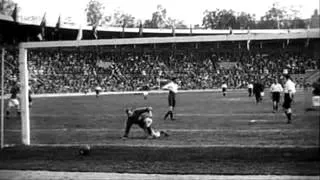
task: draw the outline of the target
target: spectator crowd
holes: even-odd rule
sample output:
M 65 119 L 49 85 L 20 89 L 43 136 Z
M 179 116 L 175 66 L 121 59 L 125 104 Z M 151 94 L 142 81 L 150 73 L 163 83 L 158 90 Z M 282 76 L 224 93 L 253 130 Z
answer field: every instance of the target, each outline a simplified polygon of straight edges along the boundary
M 177 77 L 179 81 L 181 89 L 203 89 L 220 88 L 222 83 L 227 83 L 229 88 L 245 88 L 248 82 L 253 82 L 259 77 L 264 83 L 266 87 L 270 86 L 273 78 L 277 77 L 286 69 L 292 74 L 303 74 L 309 69 L 319 69 L 319 59 L 313 58 L 305 54 L 297 53 L 274 53 L 270 54 L 260 53 L 249 53 L 238 56 L 227 54 L 216 54 L 204 55 L 189 53 L 166 54 L 142 53 L 138 54 L 130 53 L 118 54 L 107 52 L 100 52 L 61 50 L 46 50 L 30 50 L 28 54 L 28 64 L 30 83 L 33 92 L 37 94 L 48 93 L 60 93 L 83 92 L 93 91 L 98 84 L 105 91 L 131 91 L 143 89 L 158 89 L 162 80 L 171 78 L 173 76 Z M 9 93 L 10 85 L 19 79 L 18 53 L 14 50 L 8 50 L 5 56 L 5 91 Z M 304 82 L 298 82 L 299 85 Z

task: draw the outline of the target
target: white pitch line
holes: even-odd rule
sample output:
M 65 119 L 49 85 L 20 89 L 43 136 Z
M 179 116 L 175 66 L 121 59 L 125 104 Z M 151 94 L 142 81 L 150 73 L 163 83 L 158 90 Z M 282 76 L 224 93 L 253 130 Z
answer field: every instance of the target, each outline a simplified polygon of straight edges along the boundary
M 320 176 L 303 176 L 281 175 L 197 175 L 167 174 L 153 174 L 131 173 L 115 173 L 93 172 L 73 172 L 51 171 L 47 171 L 17 170 L 0 170 L 0 175 L 5 179 L 24 179 L 27 177 L 34 180 L 44 180 L 51 179 L 49 180 L 68 179 L 72 180 L 74 179 L 81 180 L 100 179 L 109 180 L 136 179 L 161 180 L 174 179 L 179 180 L 194 179 L 213 180 L 211 179 L 220 180 L 267 180 L 271 179 L 276 180 L 319 180 Z
M 191 144 L 160 144 L 146 143 L 144 142 L 149 140 L 147 139 L 139 139 L 142 140 L 146 140 L 141 143 L 137 143 L 135 142 L 134 144 L 130 143 L 134 140 L 129 138 L 125 140 L 121 140 L 119 137 L 119 143 L 91 143 L 77 142 L 61 144 L 57 144 L 35 143 L 30 143 L 32 144 L 28 146 L 30 147 L 79 147 L 89 145 L 93 147 L 147 147 L 168 148 L 276 148 L 280 149 L 295 148 L 307 149 L 314 148 L 319 148 L 319 146 L 317 145 L 265 145 L 259 144 L 260 145 L 238 144 L 195 144 L 197 145 Z M 18 146 L 15 144 L 6 144 L 5 147 L 13 147 Z M 151 140 L 157 141 L 157 139 L 153 139 Z
M 283 113 L 279 113 L 277 114 L 273 113 L 269 112 L 271 113 L 179 113 L 175 114 L 176 116 L 189 117 L 195 117 L 193 116 L 202 117 L 213 117 L 240 116 L 267 116 L 284 115 Z M 34 117 L 50 117 L 69 118 L 75 118 L 78 116 L 84 117 L 88 117 L 97 118 L 97 116 L 96 115 L 84 114 L 64 115 L 65 114 L 31 114 L 31 118 Z M 111 114 L 105 114 L 101 117 L 99 117 L 100 119 L 103 118 L 114 117 L 125 118 L 126 116 L 127 115 Z M 295 116 L 299 115 L 304 115 L 304 113 L 294 113 L 293 115 Z
M 239 133 L 256 132 L 266 133 L 271 132 L 269 133 L 280 132 L 317 132 L 317 129 L 266 129 L 183 129 L 185 128 L 177 129 L 167 129 L 163 128 L 160 130 L 164 130 L 170 132 L 229 132 L 237 132 Z M 120 132 L 124 129 L 103 128 L 54 128 L 50 129 L 31 129 L 31 133 L 34 132 L 53 132 L 57 131 L 57 132 L 61 131 L 65 131 L 86 132 L 103 132 L 101 131 L 108 132 Z M 21 130 L 19 129 L 6 129 L 5 132 L 21 132 Z M 141 129 L 132 129 L 132 131 L 141 131 Z
M 284 115 L 284 113 L 278 113 L 276 114 L 271 112 L 269 113 L 178 113 L 175 115 L 180 116 L 196 116 L 201 117 L 201 116 L 205 117 L 209 117 L 226 116 L 275 116 L 281 114 L 279 115 Z M 292 115 L 304 115 L 304 113 L 295 113 Z

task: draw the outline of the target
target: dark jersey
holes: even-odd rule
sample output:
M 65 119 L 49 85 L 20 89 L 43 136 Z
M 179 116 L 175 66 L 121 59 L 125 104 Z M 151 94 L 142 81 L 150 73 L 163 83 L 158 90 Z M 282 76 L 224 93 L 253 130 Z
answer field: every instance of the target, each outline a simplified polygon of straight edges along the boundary
M 144 113 L 150 112 L 152 110 L 148 108 L 139 108 L 134 110 L 132 115 L 128 117 L 126 124 L 125 133 L 124 137 L 127 137 L 129 133 L 130 129 L 133 124 L 137 124 L 138 125 L 142 128 L 145 128 L 145 122 L 143 121 L 143 117 Z
M 11 95 L 11 99 L 16 99 L 17 97 L 18 92 L 19 94 L 19 87 L 15 86 L 13 86 L 10 91 Z
M 258 94 L 264 91 L 264 88 L 262 84 L 260 83 L 255 83 L 253 86 L 253 92 L 254 94 Z
M 150 112 L 150 109 L 148 108 L 138 108 L 140 109 L 136 109 L 132 112 L 134 113 L 129 117 L 128 116 L 128 121 L 130 121 L 132 123 L 140 123 L 141 119 L 140 117 L 145 113 Z

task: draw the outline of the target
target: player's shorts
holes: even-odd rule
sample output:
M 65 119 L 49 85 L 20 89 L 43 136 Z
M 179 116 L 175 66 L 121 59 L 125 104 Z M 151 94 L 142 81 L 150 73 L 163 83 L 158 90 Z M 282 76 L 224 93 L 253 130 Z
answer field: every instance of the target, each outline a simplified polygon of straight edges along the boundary
M 227 88 L 222 88 L 222 92 L 226 92 Z
M 284 99 L 283 108 L 287 109 L 290 108 L 291 108 L 292 99 L 290 97 L 289 93 L 285 93 L 284 95 Z
M 11 108 L 16 107 L 17 109 L 20 105 L 19 100 L 15 98 L 16 99 L 10 99 L 8 102 L 8 107 Z
M 251 94 L 252 94 L 252 88 L 248 88 L 248 93 Z
M 272 101 L 274 101 L 278 103 L 280 100 L 280 92 L 272 92 Z
M 176 104 L 175 95 L 173 92 L 169 92 L 168 100 L 169 106 L 175 107 Z
M 149 117 L 148 117 L 144 119 L 145 127 L 150 127 L 152 123 L 152 119 Z

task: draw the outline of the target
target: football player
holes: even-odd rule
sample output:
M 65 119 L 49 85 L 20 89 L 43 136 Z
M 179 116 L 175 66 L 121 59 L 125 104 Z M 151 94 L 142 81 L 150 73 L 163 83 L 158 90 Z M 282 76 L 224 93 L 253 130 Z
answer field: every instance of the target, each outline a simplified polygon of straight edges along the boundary
M 14 83 L 10 91 L 11 95 L 9 100 L 8 103 L 6 110 L 6 113 L 7 117 L 9 116 L 11 111 L 12 111 L 12 109 L 16 111 L 19 116 L 21 114 L 20 109 L 20 101 L 18 100 L 18 96 L 17 96 L 20 90 L 20 88 L 19 83 L 15 82 Z
M 223 96 L 226 96 L 227 86 L 226 82 L 225 84 L 224 82 L 221 87 L 222 89 Z
M 277 110 L 278 112 L 278 106 L 280 99 L 280 94 L 283 90 L 283 89 L 280 83 L 279 83 L 277 78 L 275 78 L 273 83 L 270 88 L 271 95 L 273 104 L 273 112 L 274 114 Z
M 137 125 L 145 131 L 146 137 L 158 138 L 162 136 L 168 136 L 168 134 L 166 132 L 162 131 L 157 131 L 151 127 L 152 121 L 152 107 L 141 107 L 143 108 L 131 109 L 126 109 L 127 119 L 126 123 L 125 132 L 123 136 L 121 137 L 124 139 L 128 138 L 129 132 L 132 125 L 135 124 Z
M 287 123 L 289 124 L 291 123 L 292 115 L 291 103 L 292 103 L 294 95 L 296 91 L 295 87 L 295 83 L 291 80 L 290 75 L 286 74 L 285 77 L 286 83 L 285 81 L 284 90 L 284 100 L 283 105 L 284 111 L 287 117 Z
M 176 95 L 178 92 L 178 87 L 179 87 L 177 83 L 176 82 L 176 78 L 172 78 L 171 82 L 170 82 L 164 86 L 163 87 L 162 89 L 167 90 L 169 90 L 168 100 L 169 108 L 168 112 L 165 114 L 164 119 L 165 121 L 170 114 L 170 120 L 176 120 L 173 117 L 173 113 L 176 103 Z

